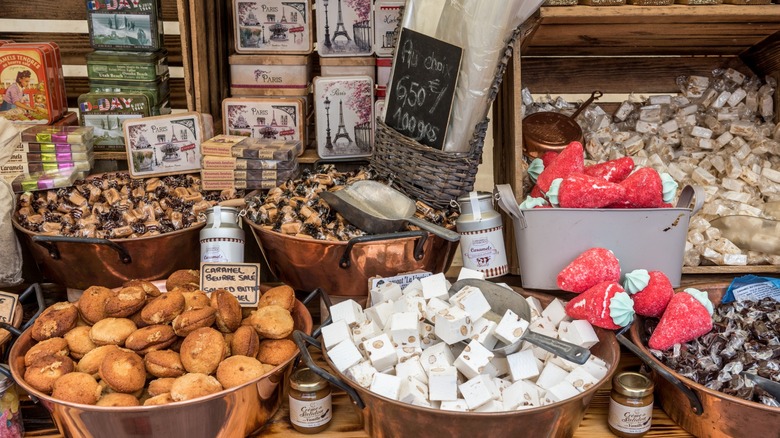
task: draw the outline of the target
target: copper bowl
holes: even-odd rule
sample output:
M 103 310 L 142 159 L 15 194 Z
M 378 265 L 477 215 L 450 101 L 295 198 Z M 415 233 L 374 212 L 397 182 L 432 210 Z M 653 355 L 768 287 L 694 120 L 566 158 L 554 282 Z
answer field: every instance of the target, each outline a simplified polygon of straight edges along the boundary
M 269 373 L 241 386 L 224 390 L 202 398 L 158 406 L 122 407 L 101 407 L 62 401 L 40 392 L 29 386 L 24 380 L 24 355 L 35 343 L 28 328 L 15 342 L 11 348 L 8 363 L 14 379 L 24 390 L 37 399 L 50 412 L 61 434 L 70 437 L 137 437 L 141 436 L 170 438 L 215 437 L 244 437 L 260 429 L 276 413 L 282 402 L 288 380 L 292 370 L 293 357 L 276 367 Z M 308 333 L 312 332 L 312 318 L 306 306 L 297 300 L 292 313 L 296 329 Z
M 573 436 L 580 423 L 593 397 L 601 386 L 611 381 L 611 377 L 617 369 L 620 356 L 619 346 L 612 331 L 594 327 L 600 341 L 591 349 L 592 353 L 606 362 L 609 367 L 608 374 L 594 386 L 570 399 L 551 405 L 515 411 L 495 413 L 471 413 L 444 411 L 410 405 L 378 395 L 352 381 L 336 369 L 325 351 L 323 355 L 336 376 L 324 377 L 331 382 L 338 381 L 348 389 L 348 393 L 356 394 L 354 404 L 360 413 L 365 431 L 372 437 L 410 437 L 422 435 L 436 437 L 500 437 L 507 436 L 550 437 Z M 523 295 L 536 297 L 546 306 L 554 298 L 550 295 L 513 288 Z M 301 357 L 306 361 L 312 360 L 306 350 Z M 301 349 L 301 336 L 295 335 Z M 316 370 L 311 363 L 306 363 L 309 367 Z
M 576 111 L 570 116 L 560 113 L 549 111 L 536 112 L 528 115 L 522 121 L 522 132 L 525 155 L 531 158 L 541 157 L 546 152 L 559 152 L 566 148 L 570 143 L 575 141 L 583 143 L 584 139 L 583 132 L 576 120 L 577 116 L 594 101 L 604 95 L 601 91 L 594 91 L 588 99 L 580 105 Z
M 749 401 L 710 389 L 678 374 L 651 354 L 647 346 L 647 336 L 644 327 L 644 319 L 640 317 L 631 327 L 630 336 L 633 343 L 653 361 L 653 365 L 667 371 L 676 377 L 695 394 L 702 406 L 702 415 L 695 414 L 684 392 L 654 372 L 655 393 L 662 408 L 674 422 L 693 435 L 700 437 L 729 437 L 750 435 L 755 437 L 778 436 L 778 418 L 780 418 L 780 409 Z M 707 293 L 714 306 L 718 306 L 729 285 L 728 283 L 716 283 L 690 286 Z
M 320 288 L 332 296 L 367 296 L 369 278 L 376 276 L 386 277 L 416 270 L 422 270 L 438 273 L 448 270 L 459 242 L 451 242 L 424 231 L 410 231 L 379 235 L 368 235 L 352 239 L 348 242 L 337 242 L 298 238 L 269 230 L 251 221 L 247 221 L 273 274 L 294 289 L 307 291 Z

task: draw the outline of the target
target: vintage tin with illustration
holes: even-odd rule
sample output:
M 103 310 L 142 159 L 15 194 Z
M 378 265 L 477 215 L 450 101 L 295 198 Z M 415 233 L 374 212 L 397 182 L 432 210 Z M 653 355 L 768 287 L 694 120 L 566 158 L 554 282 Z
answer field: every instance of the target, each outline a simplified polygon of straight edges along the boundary
M 316 118 L 316 130 L 318 155 L 322 158 L 333 159 L 343 159 L 370 156 L 373 147 L 374 123 L 373 80 L 366 76 L 358 76 L 350 77 L 316 77 L 314 83 L 314 94 Z
M 234 13 L 235 47 L 237 53 L 248 54 L 262 53 L 287 54 L 307 54 L 313 51 L 312 13 L 310 1 L 268 0 L 233 0 Z
M 317 17 L 316 23 L 317 27 L 318 54 L 322 57 L 365 56 L 373 54 L 373 0 L 318 0 L 316 9 Z
M 91 46 L 96 49 L 108 49 L 142 51 L 155 51 L 163 48 L 162 33 L 162 12 L 160 0 L 86 0 L 87 17 Z
M 297 140 L 306 143 L 304 124 L 305 123 L 304 102 L 303 98 L 281 98 L 268 97 L 264 98 L 228 98 L 223 100 L 223 113 L 224 133 L 231 135 L 238 135 L 262 139 L 274 140 L 278 139 L 289 140 Z
M 304 96 L 308 95 L 311 78 L 311 57 L 306 55 L 276 56 L 254 55 L 231 55 L 229 59 L 230 69 L 230 90 L 232 96 Z
M 166 49 L 153 52 L 132 52 L 99 50 L 87 54 L 87 67 L 88 77 L 92 80 L 153 81 L 164 75 L 168 74 L 168 53 Z

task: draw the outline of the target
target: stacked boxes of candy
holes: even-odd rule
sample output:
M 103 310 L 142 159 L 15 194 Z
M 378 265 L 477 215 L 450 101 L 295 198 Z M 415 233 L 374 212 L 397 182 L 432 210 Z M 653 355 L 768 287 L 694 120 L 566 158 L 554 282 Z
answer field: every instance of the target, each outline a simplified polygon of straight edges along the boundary
M 241 136 L 221 135 L 200 144 L 203 152 L 201 177 L 204 190 L 222 190 L 231 188 L 242 189 L 270 189 L 289 179 L 294 179 L 299 175 L 298 157 L 303 151 L 303 142 L 294 140 L 263 140 Z

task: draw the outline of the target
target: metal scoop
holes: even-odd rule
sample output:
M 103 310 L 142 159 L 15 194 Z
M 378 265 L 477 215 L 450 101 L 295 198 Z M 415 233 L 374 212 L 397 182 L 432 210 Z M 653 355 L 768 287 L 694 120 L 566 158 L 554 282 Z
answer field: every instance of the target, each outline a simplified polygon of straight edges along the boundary
M 478 287 L 492 308 L 492 312 L 498 315 L 498 320 L 509 309 L 526 321 L 531 321 L 531 315 L 530 306 L 523 296 L 511 290 L 486 280 L 472 279 L 465 279 L 454 282 L 447 292 L 452 296 L 466 286 Z M 526 330 L 520 339 L 509 345 L 501 343 L 491 350 L 496 356 L 503 357 L 521 350 L 522 341 L 526 341 L 571 362 L 582 364 L 586 362 L 590 355 L 590 351 L 586 348 L 538 333 Z
M 751 380 L 758 386 L 780 401 L 780 383 L 754 374 L 742 371 L 740 374 L 745 377 Z
M 391 233 L 402 229 L 408 224 L 412 224 L 446 240 L 454 242 L 460 240 L 460 235 L 456 232 L 431 223 L 423 219 L 415 217 L 416 205 L 414 201 L 402 193 L 380 182 L 369 180 L 361 180 L 348 185 L 340 190 L 332 192 L 324 191 L 318 195 L 337 211 L 350 223 L 360 229 L 370 234 L 380 234 Z

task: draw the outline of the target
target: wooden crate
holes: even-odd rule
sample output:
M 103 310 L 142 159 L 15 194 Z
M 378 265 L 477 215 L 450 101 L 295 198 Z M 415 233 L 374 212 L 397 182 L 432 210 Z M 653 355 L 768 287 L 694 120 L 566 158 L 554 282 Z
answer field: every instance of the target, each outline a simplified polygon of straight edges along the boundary
M 607 111 L 613 111 L 627 94 L 678 93 L 679 89 L 674 80 L 681 75 L 700 75 L 709 77 L 713 68 L 732 67 L 744 72 L 752 71 L 761 76 L 770 75 L 780 80 L 780 5 L 646 6 L 625 5 L 618 7 L 575 6 L 544 7 L 526 23 L 527 32 L 521 42 L 520 56 L 515 56 L 494 108 L 494 178 L 497 183 L 509 183 L 520 200 L 524 170 L 521 119 L 521 89 L 526 86 L 535 94 L 588 96 L 594 89 L 606 93 L 598 103 Z M 519 274 L 511 221 L 505 218 L 507 248 L 513 248 L 510 252 L 510 269 L 513 274 Z M 688 273 L 729 271 L 723 267 L 684 268 Z M 775 265 L 753 268 L 739 267 L 738 271 L 780 272 Z M 776 92 L 775 103 L 776 115 L 780 110 L 780 100 Z

